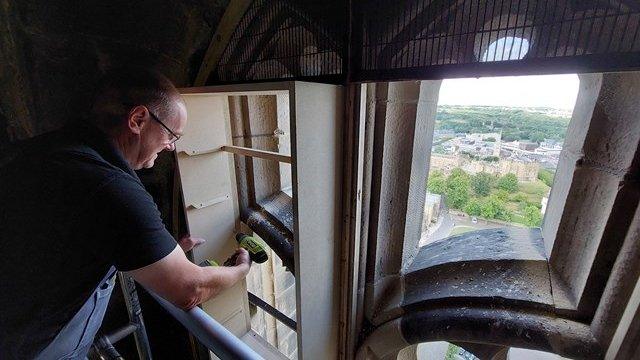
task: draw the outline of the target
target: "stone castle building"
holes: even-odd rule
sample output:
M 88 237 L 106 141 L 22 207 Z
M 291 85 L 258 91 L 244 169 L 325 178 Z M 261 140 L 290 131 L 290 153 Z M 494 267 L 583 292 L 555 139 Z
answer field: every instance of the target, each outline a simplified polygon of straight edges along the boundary
M 496 162 L 472 160 L 463 156 L 457 155 L 432 154 L 431 163 L 432 169 L 442 171 L 448 176 L 454 168 L 460 168 L 469 174 L 474 175 L 480 172 L 484 172 L 498 176 L 503 176 L 509 173 L 515 174 L 520 182 L 536 181 L 540 165 L 534 162 L 528 163 L 502 159 Z

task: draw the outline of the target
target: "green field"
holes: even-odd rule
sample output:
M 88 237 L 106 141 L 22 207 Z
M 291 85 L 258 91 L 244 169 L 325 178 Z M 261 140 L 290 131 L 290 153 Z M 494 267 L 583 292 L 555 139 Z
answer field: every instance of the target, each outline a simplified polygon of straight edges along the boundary
M 455 226 L 452 230 L 449 236 L 457 235 L 472 231 L 476 230 L 476 228 L 468 226 Z
M 527 200 L 532 203 L 540 204 L 542 198 L 547 195 L 547 194 L 550 189 L 546 184 L 539 180 L 532 182 L 519 182 L 519 190 L 527 196 Z

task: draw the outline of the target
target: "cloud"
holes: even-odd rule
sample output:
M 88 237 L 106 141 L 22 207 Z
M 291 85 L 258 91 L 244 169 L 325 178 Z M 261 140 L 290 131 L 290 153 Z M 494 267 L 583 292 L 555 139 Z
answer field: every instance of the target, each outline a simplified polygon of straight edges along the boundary
M 551 75 L 483 78 L 447 79 L 443 81 L 440 91 L 439 104 L 448 105 L 484 105 L 522 107 L 546 107 L 572 110 L 575 104 L 579 85 L 578 75 L 573 74 L 567 75 Z

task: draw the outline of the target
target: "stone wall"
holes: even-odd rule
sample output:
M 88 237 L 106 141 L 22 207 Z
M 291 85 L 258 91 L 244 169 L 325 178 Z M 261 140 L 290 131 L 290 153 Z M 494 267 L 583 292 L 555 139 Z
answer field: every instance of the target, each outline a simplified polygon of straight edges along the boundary
M 247 279 L 247 287 L 249 291 L 261 298 L 270 305 L 294 320 L 296 319 L 296 306 L 295 277 L 285 269 L 280 259 L 269 248 L 269 261 L 262 264 L 253 264 Z M 291 360 L 297 358 L 297 336 L 296 332 L 287 327 L 268 314 L 252 305 L 251 310 L 251 328 Z
M 524 182 L 535 181 L 540 167 L 539 163 L 527 163 L 503 159 L 496 162 L 492 162 L 472 160 L 458 155 L 449 155 L 433 154 L 431 160 L 431 170 L 438 170 L 443 172 L 448 176 L 454 168 L 461 168 L 468 173 L 472 175 L 476 174 L 480 172 L 484 172 L 498 176 L 503 176 L 509 173 L 515 174 L 519 180 Z

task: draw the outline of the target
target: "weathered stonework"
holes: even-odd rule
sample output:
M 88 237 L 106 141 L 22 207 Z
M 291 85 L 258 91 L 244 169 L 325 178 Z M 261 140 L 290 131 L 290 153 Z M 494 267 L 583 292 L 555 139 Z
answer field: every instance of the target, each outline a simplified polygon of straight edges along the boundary
M 640 73 L 612 73 L 580 75 L 581 84 L 577 102 L 565 141 L 543 225 L 543 235 L 557 287 L 564 288 L 564 295 L 556 298 L 559 308 L 576 312 L 576 316 L 588 318 L 593 315 L 599 299 L 632 218 L 631 210 L 637 206 L 640 195 L 638 184 L 638 156 L 640 140 L 640 124 L 638 120 L 640 89 Z

